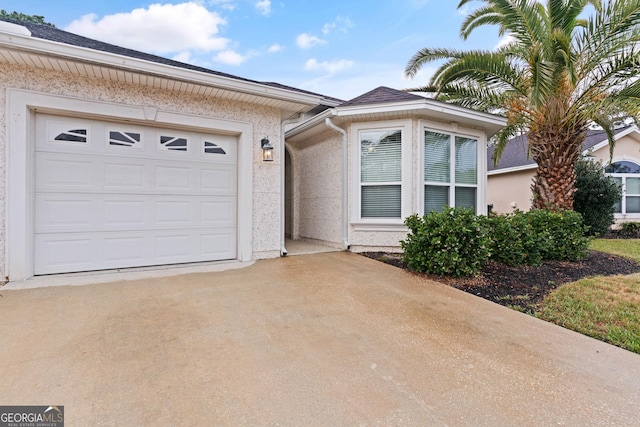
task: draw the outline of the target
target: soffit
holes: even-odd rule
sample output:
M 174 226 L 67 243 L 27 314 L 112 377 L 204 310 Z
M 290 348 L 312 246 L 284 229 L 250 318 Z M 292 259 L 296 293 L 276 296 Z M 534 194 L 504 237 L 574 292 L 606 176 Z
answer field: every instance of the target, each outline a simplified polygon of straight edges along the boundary
M 176 70 L 185 76 L 168 76 L 159 71 L 137 70 L 134 63 L 142 63 L 146 61 L 137 61 L 122 57 L 120 64 L 104 64 L 97 60 L 91 60 L 62 56 L 30 51 L 26 49 L 15 49 L 5 45 L 0 47 L 0 61 L 32 68 L 62 72 L 80 76 L 92 77 L 112 81 L 132 84 L 178 92 L 186 94 L 220 98 L 235 101 L 256 104 L 283 110 L 283 117 L 287 112 L 294 113 L 306 111 L 316 106 L 320 102 L 312 97 L 299 95 L 293 92 L 289 98 L 289 93 L 277 88 L 270 88 L 266 86 L 254 85 L 246 90 L 225 87 L 225 82 L 218 78 L 199 73 Z M 163 68 L 155 64 L 149 63 L 149 68 Z M 172 67 L 163 66 L 168 70 Z

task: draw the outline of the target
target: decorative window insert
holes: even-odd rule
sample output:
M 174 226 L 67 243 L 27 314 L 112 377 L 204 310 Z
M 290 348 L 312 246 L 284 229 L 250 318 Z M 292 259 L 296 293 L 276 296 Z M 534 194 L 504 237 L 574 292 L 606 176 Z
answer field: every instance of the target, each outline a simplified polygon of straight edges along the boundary
M 61 133 L 57 135 L 54 139 L 56 141 L 74 142 L 83 143 L 87 143 L 87 129 L 72 129 L 74 130 L 69 130 Z
M 402 190 L 402 130 L 396 129 L 389 130 L 359 131 L 360 151 L 360 218 L 365 219 L 384 218 L 397 219 L 401 218 Z
M 216 144 L 212 142 L 206 141 L 204 141 L 204 153 L 207 154 L 220 154 L 225 155 L 226 153 L 223 149 Z
M 139 148 L 141 145 L 141 134 L 135 132 L 113 131 L 109 131 L 109 145 L 114 146 L 118 146 L 134 148 Z
M 170 151 L 181 151 L 186 152 L 188 145 L 187 139 L 182 137 L 169 136 L 165 136 L 161 135 L 160 138 L 160 146 L 163 150 Z
M 451 134 L 425 130 L 424 135 L 424 213 L 439 212 L 449 206 L 470 208 L 477 211 L 478 178 L 478 143 L 477 139 L 460 136 Z
M 615 213 L 621 215 L 631 214 L 635 216 L 640 216 L 640 165 L 629 161 L 619 161 L 606 166 L 605 171 L 610 177 L 610 179 L 617 183 L 622 189 L 622 194 L 621 198 L 615 205 Z

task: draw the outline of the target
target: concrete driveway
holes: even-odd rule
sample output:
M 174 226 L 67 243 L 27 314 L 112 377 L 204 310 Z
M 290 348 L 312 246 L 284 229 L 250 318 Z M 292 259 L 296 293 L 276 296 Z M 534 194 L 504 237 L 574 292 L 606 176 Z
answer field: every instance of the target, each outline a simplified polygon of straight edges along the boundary
M 67 426 L 112 425 L 385 425 L 448 426 L 640 425 L 640 356 L 577 334 L 355 254 L 330 253 L 261 261 L 243 270 L 86 286 L 0 291 L 0 405 L 64 405 Z

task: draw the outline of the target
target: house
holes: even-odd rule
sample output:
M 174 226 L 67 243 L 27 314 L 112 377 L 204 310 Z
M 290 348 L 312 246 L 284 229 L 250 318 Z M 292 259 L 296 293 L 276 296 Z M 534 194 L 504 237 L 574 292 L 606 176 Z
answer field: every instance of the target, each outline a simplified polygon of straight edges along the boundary
M 0 155 L 4 157 L 0 182 L 0 224 L 0 275 L 14 282 L 39 275 L 228 260 L 249 261 L 285 255 L 285 235 L 354 250 L 395 247 L 406 233 L 402 218 L 450 203 L 473 207 L 479 212 L 486 211 L 486 140 L 505 124 L 505 119 L 381 87 L 348 102 L 276 83 L 251 80 L 115 46 L 42 25 L 0 19 Z
M 582 147 L 584 154 L 606 166 L 607 173 L 623 187 L 622 199 L 616 204 L 615 222 L 636 221 L 640 219 L 640 130 L 635 126 L 625 126 L 615 130 L 615 142 L 613 157 L 610 156 L 610 146 L 604 130 L 589 130 Z M 520 135 L 509 141 L 497 166 L 493 160 L 494 146 L 489 146 L 487 155 L 488 185 L 487 201 L 496 213 L 507 213 L 517 209 L 526 211 L 530 209 L 532 198 L 531 185 L 537 166 L 528 156 L 526 136 Z
M 300 238 L 359 251 L 376 250 L 399 250 L 399 240 L 406 238 L 407 229 L 402 222 L 413 213 L 422 214 L 443 209 L 445 205 L 471 207 L 479 213 L 486 213 L 486 140 L 505 125 L 504 117 L 483 113 L 384 87 L 380 87 L 349 101 L 328 109 L 285 132 L 286 142 L 285 174 L 286 178 L 286 233 L 296 240 Z

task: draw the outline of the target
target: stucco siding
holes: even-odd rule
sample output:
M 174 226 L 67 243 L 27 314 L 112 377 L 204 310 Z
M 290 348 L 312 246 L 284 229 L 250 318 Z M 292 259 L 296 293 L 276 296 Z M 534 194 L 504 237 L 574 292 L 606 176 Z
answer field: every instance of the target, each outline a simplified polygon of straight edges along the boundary
M 183 94 L 179 92 L 140 86 L 128 83 L 105 81 L 97 78 L 73 76 L 60 72 L 0 64 L 0 74 L 2 78 L 0 85 L 0 198 L 2 204 L 0 208 L 0 274 L 4 277 L 5 241 L 4 235 L 6 212 L 6 165 L 7 89 L 21 89 L 46 94 L 132 106 L 148 106 L 172 113 L 250 123 L 253 128 L 252 144 L 253 168 L 253 246 L 254 258 L 274 257 L 279 256 L 280 186 L 280 113 L 279 109 L 221 99 Z M 274 162 L 269 164 L 262 162 L 259 140 L 267 134 L 274 148 Z M 109 112 L 106 107 L 103 118 L 108 118 Z
M 294 237 L 337 244 L 341 244 L 342 236 L 342 137 L 337 131 L 328 130 L 310 139 L 296 144 L 292 158 L 295 177 L 294 203 L 297 228 L 294 224 Z
M 528 211 L 531 207 L 531 192 L 530 187 L 534 175 L 535 169 L 526 170 L 502 174 L 489 175 L 487 181 L 487 203 L 493 206 L 493 212 L 500 213 L 510 213 L 516 208 L 522 211 Z

